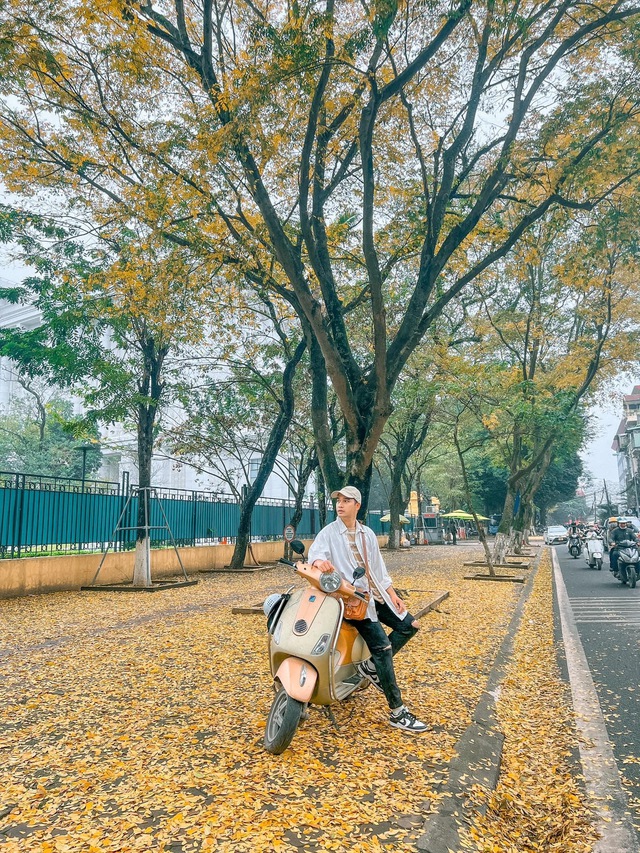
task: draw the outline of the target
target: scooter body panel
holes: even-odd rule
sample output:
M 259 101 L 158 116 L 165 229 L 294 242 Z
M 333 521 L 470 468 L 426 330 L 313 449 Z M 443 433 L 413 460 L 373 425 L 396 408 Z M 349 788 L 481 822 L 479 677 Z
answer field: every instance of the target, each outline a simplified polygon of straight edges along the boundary
M 618 553 L 618 565 L 622 564 L 626 566 L 634 566 L 637 572 L 640 562 L 640 553 L 637 547 L 633 546 L 625 548 L 620 547 Z
M 318 673 L 307 661 L 291 656 L 282 660 L 275 677 L 286 691 L 288 695 L 297 700 L 305 703 L 310 701 L 317 683 Z
M 598 560 L 603 561 L 604 545 L 602 538 L 596 537 L 586 540 L 586 548 L 585 555 L 586 561 L 590 567 L 596 566 Z
M 355 628 L 342 621 L 343 605 L 341 601 L 311 587 L 307 587 L 294 592 L 283 611 L 275 630 L 269 638 L 270 668 L 273 676 L 282 682 L 289 695 L 302 701 L 320 705 L 329 705 L 341 700 L 358 687 L 361 681 L 357 675 L 356 664 L 371 657 L 368 648 Z M 305 663 L 317 674 L 309 694 L 309 679 L 302 685 L 296 686 L 301 673 L 299 663 L 292 664 L 291 669 L 284 665 L 291 660 Z M 291 690 L 284 684 L 283 677 L 292 684 Z

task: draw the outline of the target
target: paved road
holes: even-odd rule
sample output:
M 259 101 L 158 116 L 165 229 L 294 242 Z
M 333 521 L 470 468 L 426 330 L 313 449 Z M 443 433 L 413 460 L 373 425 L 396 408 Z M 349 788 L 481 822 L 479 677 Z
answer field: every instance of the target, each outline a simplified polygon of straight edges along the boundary
M 607 556 L 602 571 L 589 569 L 583 557 L 576 559 L 569 557 L 565 545 L 559 545 L 556 550 L 575 621 L 597 691 L 612 747 L 625 788 L 629 794 L 636 831 L 640 832 L 640 584 L 633 590 L 617 581 L 609 571 Z

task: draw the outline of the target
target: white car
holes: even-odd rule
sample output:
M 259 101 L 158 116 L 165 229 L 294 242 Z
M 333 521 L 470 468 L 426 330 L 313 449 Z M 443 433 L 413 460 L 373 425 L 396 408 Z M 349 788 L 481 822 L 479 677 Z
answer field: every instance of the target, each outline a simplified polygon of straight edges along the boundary
M 544 543 L 549 545 L 553 544 L 564 543 L 568 542 L 568 531 L 563 525 L 556 525 L 554 526 L 550 526 L 545 529 L 544 536 Z

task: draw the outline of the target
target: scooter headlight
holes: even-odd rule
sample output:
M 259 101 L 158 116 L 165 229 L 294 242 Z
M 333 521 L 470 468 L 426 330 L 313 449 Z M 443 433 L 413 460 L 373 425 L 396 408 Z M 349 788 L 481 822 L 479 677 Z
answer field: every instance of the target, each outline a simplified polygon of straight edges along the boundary
M 342 579 L 338 571 L 328 573 L 324 573 L 320 576 L 319 583 L 320 587 L 324 592 L 329 593 L 337 591 L 340 587 Z
M 273 634 L 273 640 L 276 645 L 278 645 L 280 641 L 281 636 L 283 627 L 283 621 L 279 620 L 276 626 L 275 630 Z
M 321 636 L 315 645 L 311 652 L 311 656 L 317 656 L 322 655 L 325 651 L 329 643 L 331 636 L 329 633 L 326 633 Z

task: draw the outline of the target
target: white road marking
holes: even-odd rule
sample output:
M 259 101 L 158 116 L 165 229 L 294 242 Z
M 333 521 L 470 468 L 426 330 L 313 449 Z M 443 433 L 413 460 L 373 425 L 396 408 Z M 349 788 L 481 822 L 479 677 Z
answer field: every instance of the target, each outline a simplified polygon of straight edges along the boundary
M 623 788 L 593 680 L 578 632 L 555 550 L 551 550 L 562 632 L 574 708 L 576 715 L 576 726 L 580 735 L 579 748 L 586 786 L 594 812 L 596 827 L 601 835 L 594 848 L 594 853 L 638 853 L 638 845 L 629 810 L 627 795 Z

